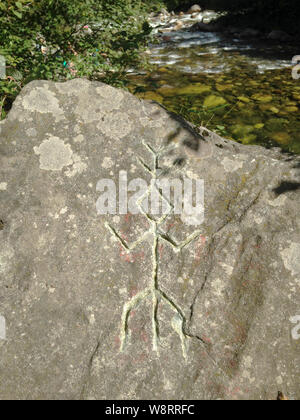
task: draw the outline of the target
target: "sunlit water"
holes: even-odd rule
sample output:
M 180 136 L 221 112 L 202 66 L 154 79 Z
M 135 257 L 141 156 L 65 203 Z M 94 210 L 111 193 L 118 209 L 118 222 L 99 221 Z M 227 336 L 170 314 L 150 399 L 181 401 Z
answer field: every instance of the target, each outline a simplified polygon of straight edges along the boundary
M 225 136 L 246 144 L 261 144 L 268 147 L 279 146 L 288 151 L 300 154 L 300 80 L 292 79 L 292 57 L 297 54 L 294 47 L 287 45 L 280 46 L 271 42 L 251 41 L 236 38 L 219 33 L 191 32 L 185 28 L 177 31 L 166 31 L 160 35 L 160 42 L 149 47 L 150 62 L 154 67 L 153 71 L 145 74 L 132 73 L 129 77 L 131 90 L 136 92 L 140 97 L 156 100 L 171 110 L 180 114 L 197 125 L 203 124 Z M 189 26 L 193 23 L 189 16 L 183 16 L 184 25 Z M 169 21 L 166 27 L 176 25 L 176 19 Z M 159 22 L 152 22 L 156 32 Z M 214 16 L 206 14 L 206 20 Z M 204 17 L 199 15 L 193 22 Z

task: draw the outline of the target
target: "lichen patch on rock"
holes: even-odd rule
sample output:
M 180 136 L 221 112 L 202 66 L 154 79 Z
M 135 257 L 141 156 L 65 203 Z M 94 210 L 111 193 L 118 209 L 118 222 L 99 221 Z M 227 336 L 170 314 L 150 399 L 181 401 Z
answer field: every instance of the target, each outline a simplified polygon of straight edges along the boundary
M 50 136 L 49 139 L 45 140 L 41 143 L 39 147 L 34 147 L 34 151 L 36 155 L 39 155 L 40 159 L 40 169 L 50 171 L 61 171 L 63 168 L 73 164 L 73 160 L 72 159 L 73 153 L 70 145 L 65 143 L 64 141 L 59 138 L 54 136 Z

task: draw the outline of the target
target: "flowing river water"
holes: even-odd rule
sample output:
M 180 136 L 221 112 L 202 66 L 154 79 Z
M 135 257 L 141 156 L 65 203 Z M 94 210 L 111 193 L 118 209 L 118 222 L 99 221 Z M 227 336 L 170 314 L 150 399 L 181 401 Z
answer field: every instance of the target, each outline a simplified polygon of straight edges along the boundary
M 198 20 L 209 21 L 215 17 L 214 12 L 204 12 L 193 19 L 188 15 L 170 18 L 166 23 L 157 18 L 153 18 L 151 22 L 155 32 L 159 34 L 157 43 L 150 45 L 148 53 L 153 67 L 147 72 L 140 73 L 133 71 L 128 77 L 130 90 L 142 98 L 154 100 L 162 104 L 168 109 L 177 113 L 198 126 L 203 125 L 223 136 L 245 144 L 260 144 L 266 147 L 280 147 L 287 152 L 300 153 L 300 81 L 292 78 L 292 57 L 297 54 L 294 47 L 273 42 L 254 39 L 245 39 L 220 32 L 193 32 L 188 29 Z M 180 20 L 183 27 L 177 31 L 173 28 L 177 25 Z

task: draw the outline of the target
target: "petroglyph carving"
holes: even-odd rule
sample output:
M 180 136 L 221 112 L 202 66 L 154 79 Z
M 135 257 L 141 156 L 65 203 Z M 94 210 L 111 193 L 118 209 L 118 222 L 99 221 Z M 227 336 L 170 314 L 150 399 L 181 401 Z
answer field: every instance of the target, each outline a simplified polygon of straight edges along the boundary
M 183 242 L 178 243 L 170 237 L 160 231 L 160 227 L 173 210 L 173 205 L 163 195 L 160 189 L 156 186 L 156 182 L 163 173 L 159 166 L 159 160 L 161 156 L 170 150 L 170 147 L 165 147 L 155 151 L 148 143 L 143 144 L 153 156 L 153 160 L 152 167 L 147 165 L 141 158 L 137 159 L 139 163 L 147 172 L 151 174 L 152 180 L 151 184 L 146 192 L 137 202 L 140 212 L 149 220 L 150 228 L 132 244 L 127 243 L 112 225 L 106 224 L 107 228 L 120 243 L 122 247 L 128 254 L 131 252 L 150 236 L 153 238 L 152 247 L 152 256 L 153 268 L 151 281 L 148 287 L 134 296 L 131 300 L 124 305 L 121 322 L 121 352 L 124 351 L 129 338 L 129 318 L 132 311 L 141 303 L 150 297 L 152 300 L 152 333 L 153 351 L 159 352 L 160 331 L 159 324 L 159 304 L 164 303 L 170 307 L 174 312 L 174 316 L 171 321 L 171 326 L 179 336 L 181 342 L 183 357 L 187 358 L 187 339 L 189 335 L 186 331 L 186 320 L 184 315 L 178 304 L 167 294 L 160 288 L 158 271 L 159 265 L 159 241 L 166 241 L 173 249 L 177 253 L 195 241 L 201 236 L 201 232 L 198 230 L 188 237 Z M 160 218 L 156 218 L 146 212 L 142 205 L 145 199 L 151 195 L 152 188 L 155 188 L 161 199 L 169 206 L 170 211 L 166 213 Z

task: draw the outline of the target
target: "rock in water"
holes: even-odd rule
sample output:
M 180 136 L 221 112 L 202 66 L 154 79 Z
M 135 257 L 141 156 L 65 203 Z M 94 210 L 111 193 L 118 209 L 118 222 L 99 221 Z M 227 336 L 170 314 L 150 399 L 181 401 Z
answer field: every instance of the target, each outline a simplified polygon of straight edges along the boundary
M 260 36 L 261 34 L 259 30 L 253 29 L 251 28 L 247 28 L 241 32 L 240 35 L 243 38 L 256 38 Z
M 222 28 L 219 24 L 210 23 L 212 24 L 200 22 L 198 22 L 196 23 L 190 27 L 189 31 L 194 32 L 219 32 L 223 29 Z
M 182 21 L 178 21 L 172 30 L 174 31 L 178 31 L 183 28 L 184 25 Z
M 292 36 L 283 31 L 277 30 L 273 30 L 275 31 L 270 32 L 268 36 L 268 39 L 273 40 L 279 41 L 283 41 L 283 42 L 292 40 Z
M 189 14 L 200 13 L 202 9 L 201 8 L 199 5 L 196 4 L 194 5 L 189 9 L 187 13 Z
M 300 355 L 299 324 L 300 235 L 299 216 L 300 196 L 299 159 L 255 146 L 247 147 L 223 139 L 205 129 L 200 129 L 201 136 L 187 123 L 155 103 L 142 101 L 128 93 L 100 83 L 77 79 L 63 84 L 41 81 L 32 82 L 22 90 L 6 120 L 0 123 L 0 276 L 1 316 L 7 331 L 0 340 L 0 399 L 276 399 L 279 391 L 291 399 L 300 399 L 299 377 Z M 164 189 L 161 196 L 153 186 L 161 178 L 178 181 L 203 179 L 205 183 L 205 219 L 189 217 L 187 213 L 173 215 Z M 163 200 L 165 217 L 158 211 L 146 210 L 146 197 L 151 191 Z M 127 176 L 131 213 L 125 208 Z M 115 209 L 113 180 L 117 187 L 119 208 Z M 133 197 L 140 187 L 147 187 L 142 198 Z M 110 206 L 110 214 L 101 215 L 101 204 Z M 121 196 L 119 201 L 120 170 L 121 174 Z

